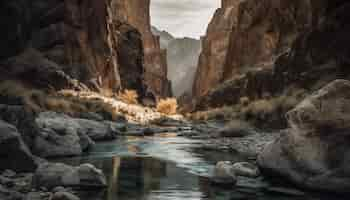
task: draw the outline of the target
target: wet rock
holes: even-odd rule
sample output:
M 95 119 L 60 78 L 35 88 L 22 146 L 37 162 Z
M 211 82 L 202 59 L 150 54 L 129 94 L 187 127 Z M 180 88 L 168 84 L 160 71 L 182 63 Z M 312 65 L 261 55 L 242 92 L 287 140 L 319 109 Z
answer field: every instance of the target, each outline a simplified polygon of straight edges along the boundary
M 288 121 L 291 128 L 277 140 L 265 148 L 263 152 L 259 155 L 258 162 L 261 168 L 267 173 L 282 176 L 300 186 L 316 190 L 330 191 L 335 192 L 347 192 L 350 190 L 349 173 L 350 169 L 349 167 L 350 145 L 348 140 L 350 127 L 350 82 L 345 80 L 336 80 L 324 87 L 307 98 L 287 114 Z
M 271 187 L 267 188 L 268 193 L 269 192 L 282 194 L 290 196 L 305 196 L 305 193 L 302 191 L 295 189 L 291 188 L 275 187 Z
M 80 200 L 80 198 L 75 195 L 68 192 L 58 192 L 54 193 L 51 199 L 52 200 Z
M 22 140 L 19 133 L 15 127 L 5 122 L 0 120 L 0 161 L 1 165 L 0 166 L 0 170 L 10 169 L 19 172 L 26 172 L 36 170 L 37 164 L 34 157 L 29 150 Z
M 243 176 L 255 178 L 259 176 L 260 175 L 260 171 L 258 167 L 250 163 L 246 162 L 238 162 L 240 163 L 236 163 L 232 166 L 235 173 L 235 174 L 239 176 Z
M 237 182 L 237 178 L 235 173 L 231 164 L 231 162 L 223 161 L 221 161 L 217 163 L 214 169 L 213 176 L 211 179 L 211 180 L 213 183 L 222 185 L 231 186 L 233 187 L 236 183 Z
M 64 192 L 67 190 L 62 186 L 58 186 L 52 189 L 53 194 L 54 193 L 60 192 Z
M 41 188 L 39 187 L 44 186 L 50 189 L 59 186 L 63 186 L 89 188 L 101 188 L 106 186 L 106 178 L 102 172 L 102 171 L 89 164 L 85 164 L 75 167 L 70 166 L 60 163 L 46 163 L 39 166 L 34 175 L 33 179 L 33 183 L 36 188 Z

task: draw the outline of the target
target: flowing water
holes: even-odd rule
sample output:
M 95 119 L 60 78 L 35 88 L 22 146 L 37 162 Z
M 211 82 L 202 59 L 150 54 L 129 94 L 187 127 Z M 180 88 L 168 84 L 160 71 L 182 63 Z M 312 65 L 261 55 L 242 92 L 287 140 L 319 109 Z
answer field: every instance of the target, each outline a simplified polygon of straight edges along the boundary
M 99 143 L 88 155 L 78 158 L 72 158 L 59 160 L 68 164 L 77 165 L 83 163 L 91 163 L 103 170 L 107 177 L 108 181 L 108 188 L 102 192 L 98 192 L 80 193 L 82 199 L 87 200 L 229 200 L 233 199 L 250 200 L 299 200 L 336 199 L 324 195 L 320 196 L 313 196 L 309 195 L 303 196 L 288 195 L 274 192 L 268 192 L 267 189 L 269 184 L 261 178 L 256 179 L 240 178 L 237 187 L 224 189 L 216 186 L 210 183 L 210 178 L 214 164 L 221 160 L 242 161 L 246 158 L 230 153 L 225 153 L 198 151 L 192 150 L 200 147 L 200 141 L 167 135 L 166 137 L 126 138 L 111 142 Z

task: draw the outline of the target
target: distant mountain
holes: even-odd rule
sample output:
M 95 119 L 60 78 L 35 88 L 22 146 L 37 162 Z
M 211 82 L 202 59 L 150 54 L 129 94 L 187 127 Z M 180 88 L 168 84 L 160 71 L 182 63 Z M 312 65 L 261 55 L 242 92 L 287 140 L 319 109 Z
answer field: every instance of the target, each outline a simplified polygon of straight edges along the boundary
M 156 27 L 152 27 L 153 34 L 160 36 L 161 48 L 167 49 L 168 73 L 168 77 L 172 83 L 173 94 L 177 97 L 181 96 L 185 92 L 191 91 L 194 78 L 196 71 L 198 60 L 201 50 L 201 44 L 200 40 L 195 39 L 186 37 L 184 38 L 176 38 L 167 32 L 158 30 Z
M 168 44 L 173 40 L 175 39 L 171 34 L 165 31 L 161 31 L 155 27 L 153 26 L 152 25 L 151 30 L 154 35 L 160 36 L 160 45 L 162 49 L 167 49 Z

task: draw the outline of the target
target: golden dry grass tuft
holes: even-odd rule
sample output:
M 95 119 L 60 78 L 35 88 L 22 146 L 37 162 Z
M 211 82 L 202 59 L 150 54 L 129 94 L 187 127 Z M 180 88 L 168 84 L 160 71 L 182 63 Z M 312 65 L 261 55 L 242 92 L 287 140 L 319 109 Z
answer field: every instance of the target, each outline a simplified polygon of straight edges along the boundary
M 120 100 L 128 104 L 138 104 L 138 95 L 136 91 L 134 90 L 125 90 L 120 94 L 119 95 Z
M 43 109 L 41 108 L 44 104 L 44 103 L 46 95 L 43 91 L 35 89 L 31 89 L 26 87 L 21 83 L 17 81 L 13 80 L 5 80 L 7 81 L 2 81 L 0 84 L 0 94 L 1 98 L 6 98 L 9 103 L 17 103 L 13 101 L 15 101 L 24 105 L 28 109 L 35 112 L 39 112 Z
M 169 115 L 173 115 L 177 113 L 178 103 L 177 105 L 177 100 L 174 98 L 167 98 L 165 99 L 161 99 L 157 104 L 156 110 L 161 113 Z

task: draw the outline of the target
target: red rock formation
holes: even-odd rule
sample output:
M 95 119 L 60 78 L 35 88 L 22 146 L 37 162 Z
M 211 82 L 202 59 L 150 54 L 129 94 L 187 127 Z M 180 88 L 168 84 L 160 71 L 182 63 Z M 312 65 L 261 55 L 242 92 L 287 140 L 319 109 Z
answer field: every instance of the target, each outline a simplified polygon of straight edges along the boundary
M 145 74 L 145 80 L 147 85 L 151 91 L 157 95 L 162 96 L 171 96 L 171 88 L 169 80 L 167 78 L 167 70 L 166 51 L 160 49 L 160 40 L 158 36 L 154 36 L 151 31 L 150 14 L 150 0 L 128 0 L 126 1 L 116 1 L 115 6 L 117 9 L 117 14 L 119 20 L 130 24 L 135 27 L 141 32 L 143 43 L 144 48 Z
M 202 40 L 202 51 L 200 56 L 197 70 L 193 87 L 193 94 L 195 97 L 199 97 L 205 94 L 212 88 L 218 85 L 222 79 L 223 75 L 225 61 L 229 43 L 229 39 L 232 29 L 237 23 L 238 10 L 238 6 L 241 1 L 239 0 L 222 0 L 222 7 L 217 10 L 208 27 L 206 35 Z
M 0 58 L 2 61 L 19 54 L 27 48 L 35 49 L 36 55 L 42 53 L 36 57 L 44 60 L 36 63 L 50 63 L 51 68 L 45 66 L 45 69 L 55 70 L 63 72 L 93 88 L 98 89 L 102 88 L 116 90 L 123 88 L 135 89 L 142 92 L 143 88 L 143 82 L 142 80 L 144 68 L 143 63 L 143 52 L 141 36 L 136 29 L 120 21 L 120 11 L 118 5 L 119 0 L 87 0 L 83 1 L 73 0 L 72 1 L 40 0 L 33 1 L 27 0 L 16 0 L 12 1 L 2 1 L 0 8 L 1 13 L 0 24 L 8 28 L 0 33 L 3 40 L 0 50 Z M 16 70 L 20 69 L 21 73 L 15 77 L 20 79 L 23 74 L 35 74 L 35 70 L 33 65 L 24 66 L 16 66 Z M 6 61 L 1 70 L 16 76 L 11 69 L 7 68 Z M 138 15 L 140 13 L 137 10 L 128 12 Z M 55 83 L 54 79 L 45 82 Z M 35 76 L 30 78 L 35 80 Z M 15 63 L 24 63 L 22 62 L 12 62 Z M 123 76 L 122 80 L 119 76 Z
M 282 53 L 288 50 L 299 33 L 304 31 L 311 27 L 317 17 L 315 17 L 320 10 L 316 8 L 320 3 L 316 4 L 311 0 L 298 0 L 294 1 L 286 0 L 247 0 L 243 1 L 237 0 L 227 0 L 222 2 L 222 8 L 218 9 L 208 28 L 207 34 L 203 41 L 203 51 L 201 56 L 197 73 L 196 81 L 193 88 L 194 93 L 197 98 L 206 94 L 212 89 L 227 80 L 235 77 L 253 69 L 262 68 L 271 68 L 276 58 Z
M 313 20 L 314 10 L 312 6 L 312 0 L 297 0 L 293 1 L 289 0 L 248 0 L 242 2 L 239 6 L 237 26 L 232 30 L 230 38 L 230 45 L 224 69 L 224 74 L 223 79 L 227 80 L 238 74 L 243 73 L 250 69 L 259 67 L 263 68 L 272 67 L 273 63 L 278 55 L 288 50 L 300 32 L 302 32 L 311 27 Z

